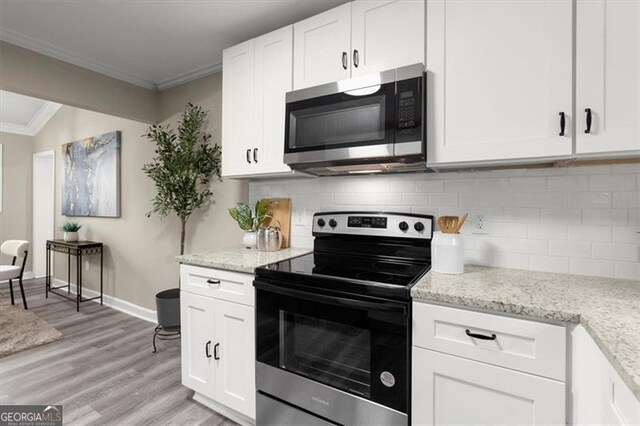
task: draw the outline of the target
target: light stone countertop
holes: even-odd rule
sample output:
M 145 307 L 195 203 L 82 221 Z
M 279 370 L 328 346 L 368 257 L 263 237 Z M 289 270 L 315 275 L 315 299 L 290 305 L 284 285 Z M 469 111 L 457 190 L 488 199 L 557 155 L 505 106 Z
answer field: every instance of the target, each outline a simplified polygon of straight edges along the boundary
M 312 249 L 289 248 L 274 252 L 259 252 L 256 248 L 248 249 L 242 246 L 227 248 L 211 251 L 177 256 L 176 259 L 180 263 L 246 273 L 254 273 L 255 268 L 306 254 L 312 252 Z
M 535 319 L 578 323 L 582 324 L 631 390 L 640 400 L 640 281 L 635 281 L 509 269 L 474 266 L 465 266 L 465 274 L 453 275 L 429 272 L 412 288 L 412 297 L 416 300 L 433 301 L 467 307 L 523 316 Z

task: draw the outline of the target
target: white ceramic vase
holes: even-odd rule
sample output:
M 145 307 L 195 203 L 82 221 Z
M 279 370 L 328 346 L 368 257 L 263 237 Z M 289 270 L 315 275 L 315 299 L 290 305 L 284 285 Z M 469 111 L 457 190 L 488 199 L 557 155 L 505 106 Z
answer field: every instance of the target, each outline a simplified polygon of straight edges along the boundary
M 449 234 L 438 231 L 433 233 L 431 245 L 432 253 L 432 270 L 436 272 L 451 274 L 460 274 L 464 273 L 464 245 L 462 236 L 459 234 Z
M 78 241 L 78 233 L 77 231 L 71 232 L 65 231 L 63 237 L 64 241 L 69 242 L 74 242 Z
M 244 235 L 243 240 L 243 244 L 247 249 L 251 249 L 255 247 L 257 242 L 256 232 L 246 232 Z

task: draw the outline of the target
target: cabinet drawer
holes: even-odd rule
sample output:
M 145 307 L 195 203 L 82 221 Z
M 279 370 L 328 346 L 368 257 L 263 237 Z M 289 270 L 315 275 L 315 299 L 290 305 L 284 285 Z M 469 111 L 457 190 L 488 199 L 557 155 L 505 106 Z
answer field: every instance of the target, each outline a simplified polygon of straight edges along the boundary
M 566 327 L 531 321 L 423 303 L 414 303 L 413 316 L 413 345 L 513 369 L 559 380 L 565 381 L 566 357 Z
M 250 306 L 254 306 L 254 294 L 253 283 L 254 275 L 248 274 L 188 265 L 181 265 L 180 280 L 181 278 L 181 289 L 188 292 L 244 304 Z

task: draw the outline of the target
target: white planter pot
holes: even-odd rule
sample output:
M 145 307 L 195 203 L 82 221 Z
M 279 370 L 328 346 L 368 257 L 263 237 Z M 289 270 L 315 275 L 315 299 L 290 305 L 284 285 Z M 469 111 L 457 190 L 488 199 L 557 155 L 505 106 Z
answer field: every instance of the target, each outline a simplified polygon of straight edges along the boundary
M 66 232 L 65 230 L 63 237 L 64 241 L 69 242 L 74 242 L 78 241 L 78 233 L 77 231 L 73 232 Z
M 246 232 L 243 238 L 243 244 L 246 248 L 250 249 L 256 247 L 257 238 L 255 232 Z

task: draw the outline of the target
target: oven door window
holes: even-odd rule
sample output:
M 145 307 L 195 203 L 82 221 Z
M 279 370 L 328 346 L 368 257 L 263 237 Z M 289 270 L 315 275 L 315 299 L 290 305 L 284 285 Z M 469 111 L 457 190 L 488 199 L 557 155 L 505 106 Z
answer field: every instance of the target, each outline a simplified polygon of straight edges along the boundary
M 287 110 L 285 144 L 285 152 L 291 153 L 330 148 L 346 148 L 350 147 L 394 143 L 395 87 L 393 83 L 384 85 L 310 99 L 287 104 Z
M 394 313 L 378 311 L 374 309 L 361 309 L 300 299 L 257 289 L 257 360 L 326 385 L 406 413 L 406 398 L 408 350 L 407 317 L 405 313 Z

